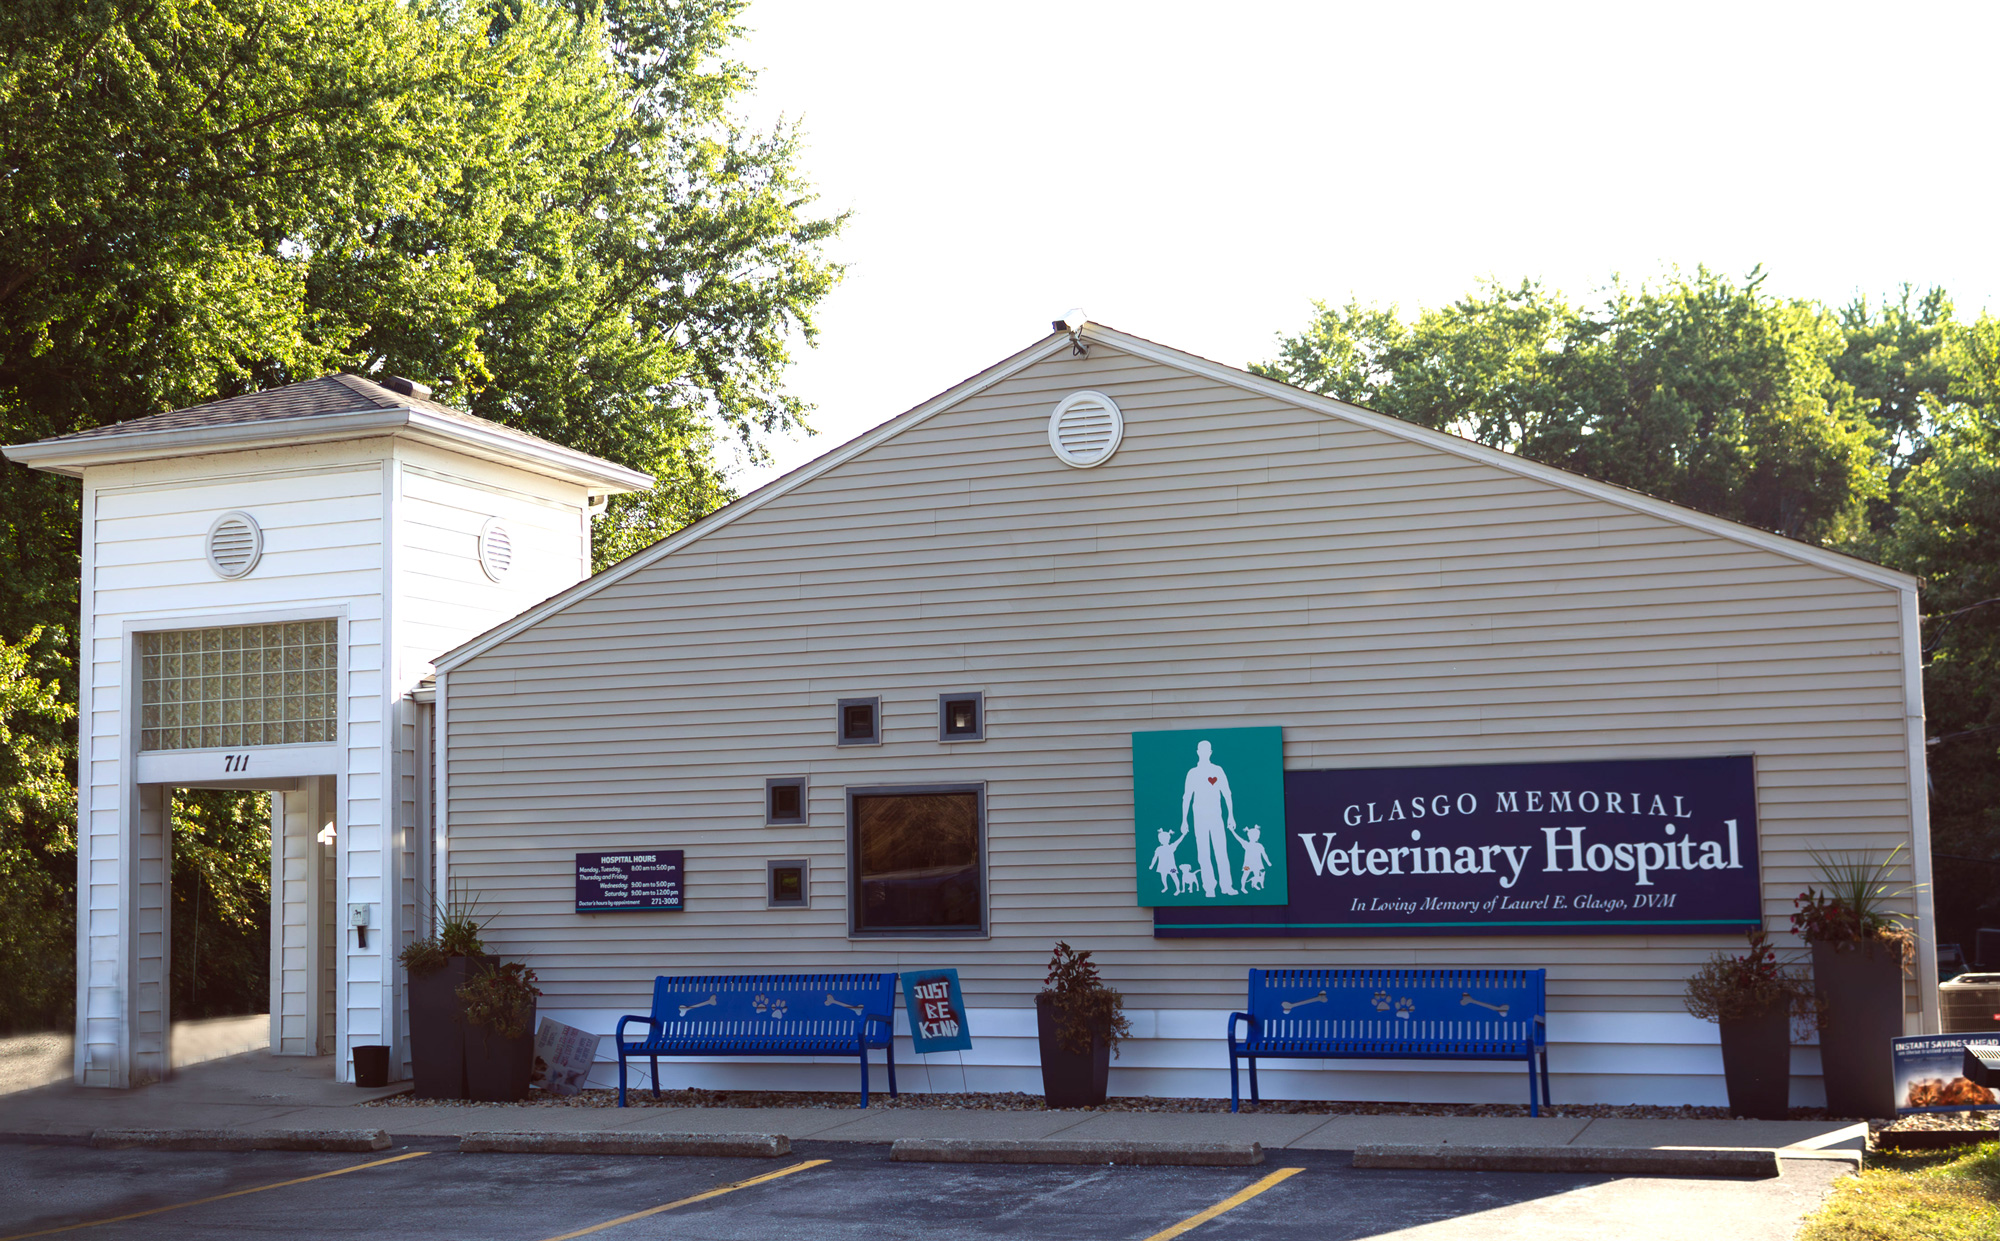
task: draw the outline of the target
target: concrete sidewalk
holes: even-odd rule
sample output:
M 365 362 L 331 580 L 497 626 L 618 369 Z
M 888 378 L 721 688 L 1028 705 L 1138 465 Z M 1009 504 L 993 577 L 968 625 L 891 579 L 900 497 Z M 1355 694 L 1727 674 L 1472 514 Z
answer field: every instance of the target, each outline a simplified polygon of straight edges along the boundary
M 1349 1150 L 1368 1144 L 1659 1149 L 1705 1147 L 1777 1150 L 1785 1159 L 1863 1150 L 1866 1124 L 1837 1122 L 1672 1119 L 1542 1118 L 1111 1112 L 1090 1111 L 1018 1112 L 944 1109 L 576 1107 L 447 1104 L 362 1108 L 368 1100 L 404 1092 L 408 1083 L 370 1091 L 334 1082 L 328 1058 L 277 1057 L 255 1052 L 185 1068 L 167 1082 L 128 1091 L 85 1089 L 66 1082 L 0 1097 L 0 1134 L 15 1140 L 81 1140 L 97 1129 L 175 1128 L 324 1130 L 383 1129 L 398 1137 L 449 1139 L 468 1132 L 781 1134 L 794 1140 L 889 1143 L 902 1138 L 1029 1139 L 1261 1143 L 1268 1150 Z
M 73 1036 L 67 1032 L 0 1037 L 0 1096 L 69 1079 L 73 1072 Z M 259 1015 L 174 1022 L 171 1043 L 176 1068 L 269 1047 L 269 1016 Z

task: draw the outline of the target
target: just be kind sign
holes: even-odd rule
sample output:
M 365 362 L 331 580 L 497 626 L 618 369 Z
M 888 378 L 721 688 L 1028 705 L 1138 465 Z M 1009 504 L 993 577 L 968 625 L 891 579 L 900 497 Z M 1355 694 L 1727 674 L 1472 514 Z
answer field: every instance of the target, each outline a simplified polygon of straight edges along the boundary
M 1157 937 L 1714 932 L 1761 925 L 1754 761 L 1748 756 L 1283 772 L 1281 729 L 1191 729 L 1134 735 L 1138 904 L 1154 906 Z

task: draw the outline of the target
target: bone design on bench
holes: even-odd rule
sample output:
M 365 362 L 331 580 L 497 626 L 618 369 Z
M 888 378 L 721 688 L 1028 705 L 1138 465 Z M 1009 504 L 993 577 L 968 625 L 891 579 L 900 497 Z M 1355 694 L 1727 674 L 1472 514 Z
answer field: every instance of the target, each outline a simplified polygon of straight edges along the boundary
M 860 1063 L 862 1108 L 869 1106 L 869 1050 L 884 1049 L 891 1096 L 897 1096 L 892 1037 L 897 974 L 886 973 L 759 976 L 656 977 L 650 1016 L 621 1016 L 615 1034 L 619 1059 L 619 1107 L 626 1106 L 627 1058 L 645 1057 L 651 1061 L 653 1097 L 660 1097 L 659 1058 L 663 1056 L 710 1057 L 855 1055 Z M 649 1027 L 645 1039 L 627 1042 L 624 1030 L 633 1022 Z
M 1355 1059 L 1514 1060 L 1526 1063 L 1532 1115 L 1539 1115 L 1539 1104 L 1548 1100 L 1545 970 L 1426 970 L 1412 969 L 1250 970 L 1248 981 L 1248 1012 L 1231 1013 L 1226 1037 L 1230 1056 L 1232 1112 L 1239 1109 L 1239 1059 L 1249 1059 L 1250 1101 L 1259 1102 L 1258 1058 Z M 1238 1022 L 1246 1023 L 1245 1038 L 1237 1039 Z

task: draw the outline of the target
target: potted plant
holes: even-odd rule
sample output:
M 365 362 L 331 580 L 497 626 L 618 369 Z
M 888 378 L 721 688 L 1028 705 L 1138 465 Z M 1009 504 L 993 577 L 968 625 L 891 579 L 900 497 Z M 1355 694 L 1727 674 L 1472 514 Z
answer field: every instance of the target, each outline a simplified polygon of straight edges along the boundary
M 467 1098 L 484 1102 L 509 1102 L 526 1098 L 533 1066 L 533 1033 L 538 991 L 535 972 L 521 963 L 489 964 L 456 991 L 463 1005 L 467 1032 L 465 1051 Z
M 484 924 L 473 899 L 452 899 L 435 920 L 437 933 L 408 943 L 398 955 L 408 974 L 408 1005 L 414 1097 L 459 1100 L 466 1097 L 464 1014 L 458 992 L 478 968 L 495 960 L 485 955 L 481 934 Z
M 1796 898 L 1791 928 L 1812 947 L 1815 994 L 1821 1013 L 1821 1058 L 1829 1111 L 1836 1117 L 1873 1118 L 1894 1117 L 1896 1110 L 1890 1041 L 1904 1032 L 1904 975 L 1914 956 L 1914 937 L 1899 914 L 1886 909 L 1887 901 L 1914 890 L 1908 886 L 1892 888 L 1889 878 L 1901 846 L 1879 861 L 1811 853 L 1827 891 L 1811 888 Z
M 1104 986 L 1089 951 L 1074 950 L 1066 942 L 1057 942 L 1043 989 L 1036 997 L 1040 1057 L 1047 1108 L 1095 1107 L 1103 1104 L 1107 1095 L 1109 1059 L 1130 1030 L 1119 991 Z
M 1740 957 L 1719 951 L 1686 981 L 1685 1007 L 1693 1016 L 1718 1023 L 1729 1108 L 1732 1116 L 1777 1120 L 1789 1118 L 1790 1020 L 1794 1007 L 1811 997 L 1804 980 L 1780 965 L 1764 929 L 1749 931 L 1749 954 Z

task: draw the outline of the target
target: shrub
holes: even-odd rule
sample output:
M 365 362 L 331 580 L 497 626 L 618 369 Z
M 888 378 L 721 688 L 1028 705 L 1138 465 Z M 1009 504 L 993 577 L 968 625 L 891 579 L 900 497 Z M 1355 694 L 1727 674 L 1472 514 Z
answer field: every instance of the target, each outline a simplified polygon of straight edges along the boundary
M 1684 1000 L 1688 1013 L 1702 1019 L 1717 1022 L 1737 1020 L 1760 1015 L 1776 1004 L 1784 1001 L 1789 1011 L 1810 1002 L 1812 992 L 1802 976 L 1781 966 L 1763 928 L 1748 933 L 1749 953 L 1741 958 L 1719 951 L 1687 980 Z
M 1104 985 L 1088 950 L 1076 950 L 1060 940 L 1054 948 L 1042 994 L 1052 997 L 1051 1006 L 1060 1045 L 1071 1054 L 1089 1053 L 1094 1035 L 1104 1038 L 1116 1056 L 1119 1043 L 1131 1033 L 1129 1023 L 1123 1012 L 1122 994 Z
M 541 993 L 535 985 L 537 978 L 533 970 L 520 963 L 507 963 L 485 968 L 457 990 L 456 994 L 464 1006 L 467 1023 L 490 1029 L 503 1038 L 517 1038 L 527 1033 L 535 1011 L 535 1000 Z
M 1850 855 L 1825 854 L 1815 850 L 1810 855 L 1820 872 L 1826 892 L 1811 886 L 1794 900 L 1795 911 L 1791 916 L 1792 930 L 1808 943 L 1879 945 L 1896 950 L 1907 968 L 1914 956 L 1914 937 L 1901 913 L 1888 909 L 1889 900 L 1915 891 L 1914 885 L 1891 887 L 1890 875 L 1902 846 L 1898 846 L 1878 862 Z

